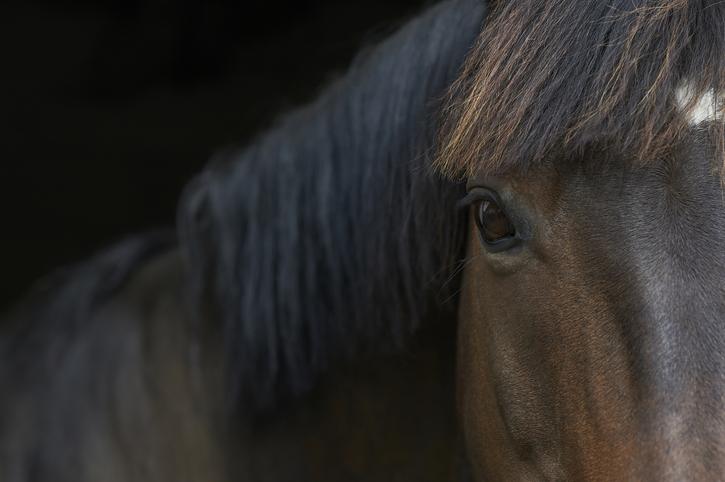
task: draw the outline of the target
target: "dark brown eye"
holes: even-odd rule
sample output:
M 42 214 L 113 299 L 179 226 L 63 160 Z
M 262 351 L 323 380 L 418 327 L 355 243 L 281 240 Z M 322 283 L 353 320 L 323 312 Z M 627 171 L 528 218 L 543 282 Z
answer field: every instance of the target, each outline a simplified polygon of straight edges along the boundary
M 464 199 L 459 202 L 459 208 L 471 208 L 478 229 L 481 241 L 488 252 L 493 253 L 498 253 L 509 250 L 522 243 L 524 239 L 518 231 L 516 225 L 507 214 L 496 192 L 483 187 L 472 187 Z
M 496 201 L 490 198 L 486 198 L 479 201 L 476 205 L 476 221 L 483 240 L 490 245 L 496 245 L 500 243 L 504 243 L 516 237 L 516 230 L 511 221 Z

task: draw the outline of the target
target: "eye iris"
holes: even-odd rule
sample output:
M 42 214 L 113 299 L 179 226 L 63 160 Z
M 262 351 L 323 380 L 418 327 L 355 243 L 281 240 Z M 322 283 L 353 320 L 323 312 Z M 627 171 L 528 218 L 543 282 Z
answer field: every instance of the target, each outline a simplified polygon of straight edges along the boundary
M 515 236 L 516 232 L 511 222 L 498 204 L 491 200 L 482 200 L 479 205 L 477 221 L 481 232 L 486 242 L 492 243 Z

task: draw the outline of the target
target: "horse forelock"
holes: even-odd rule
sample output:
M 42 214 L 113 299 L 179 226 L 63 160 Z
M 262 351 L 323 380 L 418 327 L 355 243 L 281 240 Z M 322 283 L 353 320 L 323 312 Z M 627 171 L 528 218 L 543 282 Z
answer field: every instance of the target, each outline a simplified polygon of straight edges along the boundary
M 456 178 L 525 168 L 552 159 L 574 156 L 594 146 L 617 150 L 630 163 L 641 165 L 665 156 L 690 127 L 704 123 L 713 130 L 718 156 L 725 162 L 725 127 L 723 123 L 725 83 L 725 2 L 713 0 L 618 0 L 603 2 L 596 0 L 523 0 L 496 3 L 487 23 L 460 76 L 449 93 L 436 166 L 443 174 Z

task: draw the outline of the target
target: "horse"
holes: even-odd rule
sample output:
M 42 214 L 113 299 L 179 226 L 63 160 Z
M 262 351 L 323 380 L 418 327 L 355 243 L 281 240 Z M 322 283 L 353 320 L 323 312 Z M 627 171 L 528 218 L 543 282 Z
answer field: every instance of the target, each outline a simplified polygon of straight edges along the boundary
M 459 303 L 458 384 L 461 424 L 474 480 L 722 480 L 725 476 L 725 227 L 723 184 L 725 153 L 725 3 L 709 1 L 525 1 L 498 2 L 452 93 L 437 167 L 453 178 L 466 179 L 468 195 L 462 203 L 472 207 L 467 260 Z
M 0 479 L 4 481 L 239 480 L 257 481 L 352 480 L 717 480 L 725 474 L 725 326 L 725 223 L 723 190 L 725 59 L 725 4 L 716 0 L 496 0 L 447 0 L 425 11 L 380 45 L 363 53 L 347 73 L 310 105 L 293 112 L 248 147 L 221 152 L 188 187 L 180 200 L 177 230 L 139 235 L 40 282 L 0 323 Z

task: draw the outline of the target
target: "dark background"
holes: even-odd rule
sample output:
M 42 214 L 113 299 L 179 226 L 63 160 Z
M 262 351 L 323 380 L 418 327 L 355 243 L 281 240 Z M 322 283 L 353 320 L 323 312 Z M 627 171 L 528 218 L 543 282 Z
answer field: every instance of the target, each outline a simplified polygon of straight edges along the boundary
M 418 0 L 220 0 L 212 1 L 190 0 L 5 0 L 0 6 L 0 155 L 2 182 L 0 202 L 0 306 L 5 306 L 22 294 L 35 279 L 56 267 L 77 261 L 125 235 L 155 227 L 173 226 L 176 202 L 185 183 L 201 168 L 215 151 L 226 146 L 243 144 L 281 113 L 310 99 L 333 78 L 343 73 L 359 48 L 378 41 L 429 2 Z

